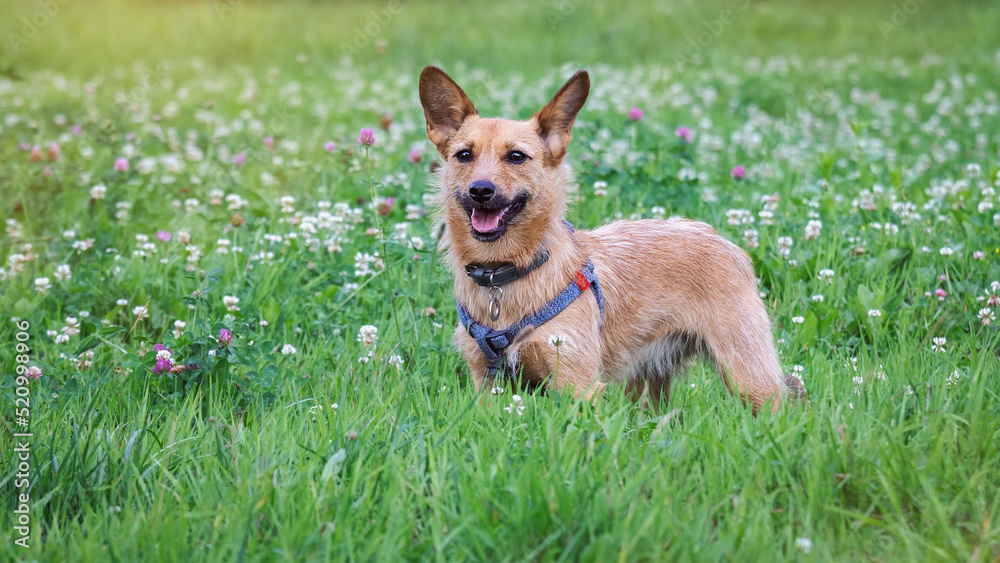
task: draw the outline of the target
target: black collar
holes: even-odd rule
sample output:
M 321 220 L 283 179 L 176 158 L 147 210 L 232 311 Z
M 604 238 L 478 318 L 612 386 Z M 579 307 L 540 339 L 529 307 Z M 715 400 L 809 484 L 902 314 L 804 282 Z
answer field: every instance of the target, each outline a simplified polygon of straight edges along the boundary
M 518 268 L 514 263 L 505 263 L 487 266 L 471 264 L 467 265 L 465 269 L 467 275 L 473 279 L 477 285 L 484 287 L 498 286 L 522 277 L 543 264 L 549 259 L 550 253 L 543 246 L 528 266 L 524 268 Z

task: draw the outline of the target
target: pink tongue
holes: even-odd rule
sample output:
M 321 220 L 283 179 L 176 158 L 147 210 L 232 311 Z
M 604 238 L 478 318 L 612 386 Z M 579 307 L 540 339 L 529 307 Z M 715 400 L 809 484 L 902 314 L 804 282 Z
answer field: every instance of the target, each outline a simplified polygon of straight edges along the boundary
M 488 210 L 473 208 L 471 218 L 471 222 L 474 229 L 479 232 L 484 233 L 492 231 L 498 227 L 502 214 L 502 209 Z

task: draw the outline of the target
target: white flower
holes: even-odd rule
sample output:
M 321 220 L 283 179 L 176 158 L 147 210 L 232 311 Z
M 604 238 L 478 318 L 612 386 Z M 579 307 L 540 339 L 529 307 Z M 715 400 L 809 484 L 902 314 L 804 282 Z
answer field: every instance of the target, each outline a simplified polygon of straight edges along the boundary
M 594 190 L 594 196 L 607 196 L 607 182 L 598 180 L 594 182 L 593 186 Z
M 816 238 L 820 236 L 822 227 L 822 222 L 818 220 L 810 220 L 807 224 L 805 230 L 805 236 L 807 240 Z
M 981 320 L 983 326 L 989 326 L 995 317 L 992 309 L 988 308 L 983 308 L 978 311 L 978 316 Z
M 180 338 L 183 332 L 186 327 L 186 322 L 179 320 L 175 320 L 174 325 L 175 329 L 173 332 L 175 338 Z
M 933 337 L 932 351 L 937 352 L 944 352 L 946 347 L 947 341 L 945 337 Z
M 822 294 L 817 294 L 810 297 L 813 302 L 823 302 L 825 298 Z
M 97 184 L 90 189 L 90 195 L 92 199 L 97 200 L 104 199 L 106 195 L 107 189 L 103 184 Z
M 879 317 L 883 314 L 882 313 L 879 309 L 870 309 L 868 312 L 868 316 L 871 317 Z
M 795 547 L 799 550 L 806 554 L 810 554 L 812 547 L 812 543 L 810 539 L 805 537 L 800 537 L 795 539 Z
M 223 303 L 228 311 L 238 311 L 241 309 L 237 306 L 240 301 L 239 297 L 231 296 L 223 296 Z
M 364 325 L 359 330 L 357 341 L 362 343 L 366 347 L 376 344 L 377 336 L 378 328 L 372 325 Z
M 125 299 L 119 299 L 116 301 L 116 305 L 121 307 L 125 307 L 128 305 L 128 301 Z
M 956 385 L 961 378 L 961 373 L 956 369 L 946 380 L 946 388 L 950 389 Z
M 939 253 L 943 256 L 951 256 L 953 253 L 953 249 L 949 247 L 942 247 L 939 251 Z
M 403 360 L 400 355 L 392 355 L 388 358 L 387 363 L 397 368 L 401 368 L 403 364 Z
M 804 323 L 804 317 L 802 316 L 796 316 L 791 319 L 794 324 L 800 324 Z
M 48 277 L 34 279 L 34 283 L 36 291 L 41 294 L 45 294 L 52 286 Z
M 521 397 L 516 394 L 512 396 L 512 403 L 508 406 L 503 408 L 509 413 L 513 415 L 513 414 L 522 415 L 524 408 Z
M 297 351 L 295 347 L 290 344 L 285 343 L 283 347 L 282 346 L 281 353 L 284 355 L 292 355 L 296 353 Z
M 548 342 L 552 346 L 557 349 L 558 349 L 565 343 L 566 339 L 564 335 L 560 334 L 552 334 L 549 338 Z
M 157 351 L 156 355 L 157 359 L 169 359 L 172 357 L 172 353 L 170 350 L 166 349 L 160 349 L 162 350 Z
M 72 276 L 71 270 L 69 265 L 63 264 L 57 267 L 55 273 L 56 279 L 61 281 L 66 279 L 70 279 Z
M 491 390 L 491 395 L 498 395 L 503 394 L 504 390 L 503 388 L 497 387 L 493 387 Z
M 136 306 L 133 310 L 132 315 L 138 317 L 138 320 L 141 320 L 149 316 L 147 307 L 143 306 Z

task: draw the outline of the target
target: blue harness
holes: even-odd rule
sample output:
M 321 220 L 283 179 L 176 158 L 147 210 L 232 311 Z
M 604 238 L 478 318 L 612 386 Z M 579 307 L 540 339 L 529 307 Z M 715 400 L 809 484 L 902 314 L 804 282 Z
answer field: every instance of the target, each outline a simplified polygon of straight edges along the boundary
M 506 349 L 511 345 L 519 332 L 528 326 L 538 327 L 552 319 L 589 288 L 593 289 L 600 310 L 599 330 L 603 320 L 603 298 L 599 282 L 592 261 L 588 260 L 586 266 L 581 270 L 577 271 L 573 281 L 559 294 L 539 310 L 527 316 L 503 330 L 498 330 L 474 321 L 461 303 L 456 302 L 459 317 L 468 334 L 473 337 L 488 360 L 488 375 L 494 378 L 504 370 L 504 358 Z

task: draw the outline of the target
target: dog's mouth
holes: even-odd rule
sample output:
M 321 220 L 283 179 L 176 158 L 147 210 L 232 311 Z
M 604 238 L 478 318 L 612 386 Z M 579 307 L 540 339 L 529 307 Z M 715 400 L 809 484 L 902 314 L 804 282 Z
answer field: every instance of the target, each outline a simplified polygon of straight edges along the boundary
M 504 234 L 514 217 L 522 211 L 527 201 L 527 195 L 522 194 L 518 196 L 506 206 L 502 207 L 470 206 L 466 208 L 469 214 L 472 233 L 473 237 L 484 242 L 491 242 L 498 239 Z

